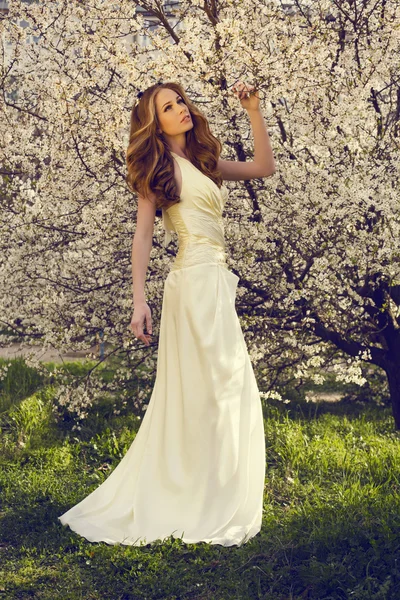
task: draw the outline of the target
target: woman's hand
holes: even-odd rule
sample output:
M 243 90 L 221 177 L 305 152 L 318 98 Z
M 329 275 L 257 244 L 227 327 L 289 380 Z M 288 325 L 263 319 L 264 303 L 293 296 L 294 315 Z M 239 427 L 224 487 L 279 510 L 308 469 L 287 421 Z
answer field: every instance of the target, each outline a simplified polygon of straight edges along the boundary
M 260 103 L 260 99 L 257 91 L 254 86 L 248 85 L 240 81 L 232 85 L 232 90 L 239 99 L 241 103 L 241 106 L 247 110 L 258 110 Z
M 146 302 L 142 302 L 135 307 L 131 321 L 130 325 L 133 332 L 136 337 L 144 342 L 147 346 L 150 344 L 152 331 L 151 311 L 150 308 Z M 144 333 L 144 324 L 146 321 L 146 330 L 148 331 L 148 335 Z

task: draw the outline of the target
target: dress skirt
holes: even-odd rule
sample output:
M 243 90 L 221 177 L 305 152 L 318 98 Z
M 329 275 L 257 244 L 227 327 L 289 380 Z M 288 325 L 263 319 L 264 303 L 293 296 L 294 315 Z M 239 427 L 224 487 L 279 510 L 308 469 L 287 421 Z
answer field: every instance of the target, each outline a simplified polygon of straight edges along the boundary
M 226 546 L 241 545 L 261 530 L 265 465 L 265 442 L 262 410 L 258 388 L 235 307 L 236 290 L 239 278 L 220 263 L 208 263 L 170 271 L 165 280 L 160 326 L 156 377 L 150 401 L 135 439 L 124 457 L 107 479 L 89 495 L 59 518 L 62 523 L 90 541 L 103 541 L 110 544 L 142 545 L 173 536 L 187 543 L 206 542 Z

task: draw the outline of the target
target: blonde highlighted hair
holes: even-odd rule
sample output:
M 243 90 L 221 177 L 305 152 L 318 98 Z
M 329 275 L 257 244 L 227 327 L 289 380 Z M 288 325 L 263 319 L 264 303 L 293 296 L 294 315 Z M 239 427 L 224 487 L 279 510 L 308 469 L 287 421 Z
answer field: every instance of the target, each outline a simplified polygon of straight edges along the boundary
M 144 91 L 139 101 L 133 106 L 131 114 L 129 143 L 126 155 L 128 174 L 126 180 L 129 188 L 134 192 L 146 197 L 151 192 L 155 193 L 156 209 L 167 208 L 179 200 L 174 175 L 173 159 L 168 145 L 159 132 L 160 128 L 157 116 L 155 100 L 159 91 L 164 88 L 169 88 L 181 96 L 191 114 L 193 126 L 186 134 L 186 155 L 195 166 L 220 187 L 223 180 L 217 166 L 222 147 L 220 142 L 211 132 L 206 118 L 196 106 L 189 99 L 180 84 L 173 82 L 166 82 L 152 85 Z

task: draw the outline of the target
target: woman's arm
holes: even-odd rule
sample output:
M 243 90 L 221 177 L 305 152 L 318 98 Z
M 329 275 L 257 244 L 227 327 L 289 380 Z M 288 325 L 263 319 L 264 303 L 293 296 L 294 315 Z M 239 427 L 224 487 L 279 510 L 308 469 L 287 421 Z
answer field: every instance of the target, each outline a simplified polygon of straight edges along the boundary
M 138 198 L 137 224 L 132 244 L 132 285 L 134 306 L 146 302 L 144 289 L 147 270 L 151 251 L 156 208 L 154 198 L 147 199 L 139 195 Z
M 247 86 L 241 82 L 234 91 L 240 100 L 242 105 L 247 111 L 250 119 L 254 141 L 254 160 L 250 162 L 240 161 L 226 161 L 219 159 L 218 166 L 224 180 L 248 180 L 254 178 L 267 177 L 273 175 L 276 169 L 272 148 L 265 121 L 260 108 L 259 99 L 253 86 Z M 251 92 L 246 96 L 246 91 Z
M 132 245 L 132 279 L 134 310 L 130 325 L 135 336 L 149 346 L 151 340 L 152 328 L 151 310 L 146 302 L 144 290 L 145 285 L 146 273 L 149 261 L 152 244 L 153 233 L 156 208 L 155 202 L 139 196 L 139 200 L 137 216 L 137 224 Z M 143 332 L 146 323 L 147 335 Z
M 134 310 L 130 324 L 132 331 L 137 338 L 144 342 L 146 346 L 150 346 L 152 331 L 152 321 L 150 308 L 146 302 L 144 294 L 144 287 L 146 274 L 151 248 L 152 239 L 144 238 L 139 235 L 135 234 L 132 246 L 132 265 L 133 287 Z M 145 323 L 147 333 L 144 333 Z
M 152 238 L 142 236 L 136 232 L 133 239 L 132 246 L 132 283 L 133 301 L 135 309 L 138 305 L 146 302 L 145 293 L 145 282 L 152 244 Z

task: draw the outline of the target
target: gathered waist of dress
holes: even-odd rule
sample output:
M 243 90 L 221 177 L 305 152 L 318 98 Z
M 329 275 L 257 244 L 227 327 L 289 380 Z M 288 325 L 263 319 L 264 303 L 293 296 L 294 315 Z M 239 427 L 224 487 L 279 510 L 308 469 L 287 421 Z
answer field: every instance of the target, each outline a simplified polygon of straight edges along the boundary
M 193 235 L 188 238 L 179 241 L 179 249 L 174 262 L 171 267 L 171 271 L 200 264 L 213 263 L 218 263 L 227 269 L 225 245 L 221 244 L 210 238 L 203 236 L 197 236 Z

